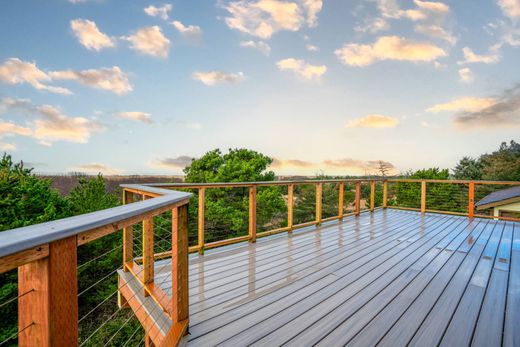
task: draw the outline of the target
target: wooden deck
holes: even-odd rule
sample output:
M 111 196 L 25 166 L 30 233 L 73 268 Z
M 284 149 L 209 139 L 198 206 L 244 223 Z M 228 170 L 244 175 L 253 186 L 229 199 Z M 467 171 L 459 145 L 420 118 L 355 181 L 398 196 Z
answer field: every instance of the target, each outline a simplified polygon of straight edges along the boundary
M 190 333 L 183 342 L 190 346 L 244 346 L 248 345 L 267 346 L 289 345 L 294 346 L 318 345 L 323 346 L 403 346 L 409 344 L 415 346 L 520 346 L 520 329 L 515 327 L 520 321 L 520 223 L 481 219 L 470 220 L 465 217 L 392 210 L 377 210 L 372 216 L 368 213 L 296 232 L 292 235 L 283 234 L 258 240 L 256 244 L 246 243 L 215 249 L 202 256 L 190 255 L 189 283 L 190 289 Z M 169 261 L 157 261 L 155 282 L 170 294 Z

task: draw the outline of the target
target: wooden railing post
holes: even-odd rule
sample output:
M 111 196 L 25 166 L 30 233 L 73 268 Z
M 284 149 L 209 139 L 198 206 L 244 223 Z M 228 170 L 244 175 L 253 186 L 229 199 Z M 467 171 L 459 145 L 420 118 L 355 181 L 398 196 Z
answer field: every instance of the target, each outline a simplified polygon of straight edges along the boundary
M 128 226 L 123 229 L 123 271 L 128 271 L 126 264 L 133 261 L 133 226 Z M 123 204 L 128 204 L 133 202 L 133 193 L 123 189 Z
M 355 198 L 355 214 L 356 216 L 360 214 L 360 203 L 361 187 L 361 183 L 359 180 L 357 183 L 356 181 Z
M 142 226 L 143 226 L 142 238 L 143 274 L 143 281 L 145 285 L 153 283 L 154 279 L 154 228 L 153 217 L 148 219 L 143 220 Z M 144 293 L 145 296 L 149 296 L 149 292 L 145 290 Z
M 426 182 L 427 181 L 423 180 L 421 182 L 421 213 L 425 213 L 426 207 Z
M 468 199 L 468 216 L 469 218 L 473 218 L 474 216 L 474 197 L 475 187 L 474 182 L 470 182 L 469 184 Z
M 78 315 L 77 238 L 74 236 L 50 243 L 48 257 L 29 263 L 18 268 L 18 290 L 20 296 L 18 300 L 18 322 L 20 333 L 18 337 L 19 346 L 78 346 Z
M 199 247 L 198 253 L 203 256 L 204 252 L 204 248 L 205 238 L 204 232 L 205 228 L 204 222 L 205 222 L 204 218 L 205 210 L 205 187 L 200 187 L 198 191 L 198 249 Z
M 322 219 L 322 193 L 323 183 L 317 183 L 316 186 L 316 213 L 315 211 L 316 219 L 316 225 L 321 225 Z
M 169 332 L 165 337 L 160 346 L 178 346 L 182 337 L 188 332 L 189 312 L 189 304 L 188 259 L 188 204 L 173 209 L 172 212 L 172 297 L 171 305 L 172 319 L 172 325 Z
M 370 184 L 371 189 L 370 196 L 370 211 L 372 212 L 374 211 L 375 203 L 375 181 L 371 181 Z
M 344 211 L 344 183 L 342 182 L 340 183 L 339 184 L 339 192 L 338 211 L 338 216 L 341 221 L 343 219 Z
M 294 185 L 289 183 L 288 188 L 287 207 L 288 213 L 288 217 L 287 215 L 288 220 L 287 225 L 289 229 L 290 234 L 293 230 L 293 217 L 294 197 Z
M 251 186 L 249 189 L 249 236 L 250 242 L 256 242 L 256 186 Z
M 382 206 L 383 208 L 387 208 L 388 198 L 388 181 L 386 180 L 384 180 L 383 185 L 383 197 Z

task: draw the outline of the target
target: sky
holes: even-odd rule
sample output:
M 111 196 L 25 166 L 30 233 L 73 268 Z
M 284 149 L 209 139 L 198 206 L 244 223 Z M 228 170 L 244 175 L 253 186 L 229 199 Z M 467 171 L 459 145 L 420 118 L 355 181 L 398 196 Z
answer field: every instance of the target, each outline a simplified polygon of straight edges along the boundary
M 75 171 L 110 174 L 181 174 L 183 166 L 211 149 L 246 148 L 256 150 L 273 158 L 272 170 L 281 175 L 304 174 L 359 175 L 373 172 L 382 160 L 396 173 L 428 167 L 452 168 L 463 155 L 476 156 L 497 149 L 501 142 L 520 139 L 520 0 L 431 1 L 363 0 L 191 0 L 160 2 L 140 0 L 71 0 L 37 1 L 17 0 L 0 3 L 0 149 L 34 167 L 37 172 L 56 173 Z

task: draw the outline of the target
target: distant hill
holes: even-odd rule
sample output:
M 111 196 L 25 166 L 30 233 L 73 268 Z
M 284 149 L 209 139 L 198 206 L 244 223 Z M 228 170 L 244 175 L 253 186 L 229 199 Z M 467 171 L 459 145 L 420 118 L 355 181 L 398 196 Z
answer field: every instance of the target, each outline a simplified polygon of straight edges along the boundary
M 117 191 L 120 184 L 127 183 L 165 183 L 174 182 L 176 183 L 183 182 L 183 176 L 165 175 L 108 175 L 104 177 L 108 191 L 111 192 Z M 45 174 L 37 174 L 40 177 L 52 180 L 52 187 L 58 190 L 63 195 L 67 195 L 74 187 L 78 185 L 79 179 L 83 177 L 87 177 L 90 175 L 79 173 L 74 173 L 70 174 L 55 175 Z

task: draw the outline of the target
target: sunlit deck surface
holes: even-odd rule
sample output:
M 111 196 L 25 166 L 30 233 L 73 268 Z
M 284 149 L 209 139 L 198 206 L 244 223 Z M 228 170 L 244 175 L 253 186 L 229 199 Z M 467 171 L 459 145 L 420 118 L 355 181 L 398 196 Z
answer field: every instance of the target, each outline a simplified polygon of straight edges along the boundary
M 189 334 L 183 342 L 190 346 L 211 346 L 216 345 L 239 346 L 251 345 L 268 346 L 288 345 L 295 346 L 319 345 L 328 346 L 370 346 L 378 344 L 386 346 L 402 346 L 408 344 L 418 346 L 444 345 L 449 346 L 520 346 L 520 223 L 482 219 L 470 220 L 466 217 L 393 210 L 378 210 L 372 214 L 363 212 L 359 217 L 347 217 L 341 222 L 332 222 L 294 232 L 260 239 L 254 244 L 244 243 L 207 251 L 204 256 L 191 255 L 189 271 L 190 301 Z M 166 292 L 171 290 L 171 270 L 167 260 L 156 262 L 156 281 Z

